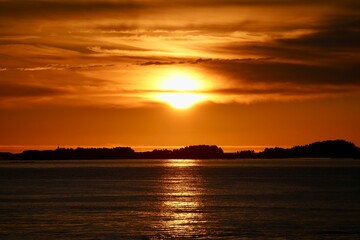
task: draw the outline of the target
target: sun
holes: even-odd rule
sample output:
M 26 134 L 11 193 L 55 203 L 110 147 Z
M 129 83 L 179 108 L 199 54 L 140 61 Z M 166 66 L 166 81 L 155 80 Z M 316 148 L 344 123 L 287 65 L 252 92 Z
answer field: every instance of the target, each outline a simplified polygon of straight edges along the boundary
M 158 95 L 159 99 L 167 103 L 171 106 L 178 109 L 185 109 L 190 107 L 203 100 L 204 98 L 205 97 L 198 94 L 188 93 L 162 93 Z
M 167 76 L 161 81 L 159 86 L 161 93 L 157 94 L 157 98 L 162 101 L 165 102 L 171 106 L 178 109 L 185 109 L 190 107 L 202 101 L 206 98 L 203 94 L 197 93 L 199 91 L 203 89 L 204 85 L 201 81 L 198 80 L 194 77 L 189 74 L 184 73 L 180 72 L 175 72 Z
M 160 86 L 162 90 L 167 90 L 186 91 L 190 91 L 197 90 L 201 88 L 201 83 L 193 77 L 187 74 L 183 73 L 172 73 L 172 74 L 168 76 L 162 81 L 161 86 Z

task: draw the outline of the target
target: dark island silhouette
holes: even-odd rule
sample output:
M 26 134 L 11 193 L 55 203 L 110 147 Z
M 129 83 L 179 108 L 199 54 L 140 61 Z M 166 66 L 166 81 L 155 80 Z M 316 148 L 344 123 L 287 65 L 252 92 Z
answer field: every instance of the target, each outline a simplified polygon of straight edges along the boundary
M 231 153 L 224 153 L 221 147 L 213 145 L 201 145 L 189 146 L 177 149 L 167 150 L 169 149 L 156 149 L 152 151 L 144 152 L 135 152 L 132 148 L 128 147 L 102 148 L 58 148 L 55 150 L 27 150 L 17 154 L 5 152 L 0 153 L 0 159 L 7 160 L 59 160 L 104 159 L 228 159 L 251 158 L 340 158 L 349 158 L 360 159 L 360 148 L 356 146 L 352 143 L 344 140 L 328 140 L 326 141 L 317 142 L 302 146 L 297 146 L 290 148 L 266 148 L 264 151 L 258 152 L 251 150 L 240 151 Z

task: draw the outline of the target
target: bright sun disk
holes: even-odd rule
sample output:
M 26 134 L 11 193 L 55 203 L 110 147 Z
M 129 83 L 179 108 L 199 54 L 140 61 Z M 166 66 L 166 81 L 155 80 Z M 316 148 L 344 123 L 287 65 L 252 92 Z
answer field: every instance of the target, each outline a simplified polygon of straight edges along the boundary
M 162 90 L 167 90 L 186 91 L 197 90 L 201 88 L 201 83 L 189 75 L 177 73 L 177 74 L 170 75 L 170 76 L 165 79 L 164 80 L 161 84 L 161 86 L 160 86 Z
M 183 109 L 188 108 L 199 102 L 204 100 L 206 98 L 203 94 L 195 93 L 193 92 L 203 89 L 203 84 L 199 81 L 190 75 L 182 73 L 175 73 L 165 78 L 160 84 L 159 89 L 164 92 L 157 94 L 157 98 L 162 101 L 165 102 L 171 106 L 178 109 Z
M 158 98 L 167 103 L 173 107 L 179 109 L 183 109 L 188 108 L 201 101 L 205 98 L 205 97 L 199 94 L 189 93 L 162 93 L 158 95 Z

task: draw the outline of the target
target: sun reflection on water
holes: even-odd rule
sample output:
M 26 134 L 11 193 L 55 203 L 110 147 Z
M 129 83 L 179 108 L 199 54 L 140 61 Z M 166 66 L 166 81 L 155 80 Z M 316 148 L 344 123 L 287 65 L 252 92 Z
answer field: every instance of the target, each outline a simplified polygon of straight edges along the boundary
M 166 160 L 163 164 L 164 167 L 192 167 L 199 166 L 199 162 L 198 160 L 190 159 L 168 159 L 170 160 Z
M 177 238 L 197 236 L 205 234 L 202 227 L 206 222 L 202 209 L 203 204 L 202 200 L 202 196 L 204 193 L 203 180 L 196 167 L 199 163 L 195 160 L 168 160 L 164 165 L 168 167 L 162 178 L 164 195 L 161 207 L 161 212 L 162 220 L 161 224 L 164 231 L 165 232 L 173 237 Z

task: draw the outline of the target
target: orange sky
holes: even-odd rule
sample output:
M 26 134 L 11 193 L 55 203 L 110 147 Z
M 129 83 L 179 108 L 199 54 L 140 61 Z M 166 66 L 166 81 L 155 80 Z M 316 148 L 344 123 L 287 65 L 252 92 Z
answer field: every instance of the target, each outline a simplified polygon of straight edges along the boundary
M 178 146 L 196 144 L 215 144 L 221 146 L 290 146 L 328 139 L 344 139 L 360 145 L 360 10 L 358 0 L 309 1 L 305 0 L 201 0 L 197 1 L 181 0 L 168 1 L 152 0 L 121 1 L 113 0 L 50 0 L 0 0 L 0 150 L 19 148 L 43 148 L 49 146 Z M 172 106 L 189 107 L 184 109 L 177 109 Z

